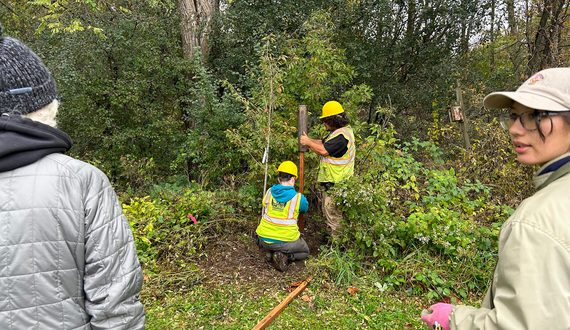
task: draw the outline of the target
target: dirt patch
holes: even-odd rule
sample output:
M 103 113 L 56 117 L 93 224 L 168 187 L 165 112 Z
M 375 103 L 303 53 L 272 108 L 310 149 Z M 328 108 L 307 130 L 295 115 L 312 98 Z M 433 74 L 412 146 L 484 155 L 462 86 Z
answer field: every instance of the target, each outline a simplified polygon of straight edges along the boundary
M 281 272 L 272 267 L 272 265 L 265 261 L 265 251 L 259 248 L 254 241 L 253 234 L 256 228 L 252 228 L 249 232 L 249 239 L 244 239 L 244 233 L 237 233 L 228 236 L 223 240 L 209 247 L 206 251 L 207 258 L 203 258 L 197 262 L 196 266 L 202 270 L 204 274 L 203 284 L 209 286 L 238 285 L 246 284 L 263 290 L 288 285 L 305 279 L 311 275 L 306 272 L 304 261 L 297 261 L 292 263 L 286 272 Z M 321 253 L 321 245 L 325 244 L 324 221 L 320 218 L 314 219 L 305 215 L 305 223 L 304 238 L 309 246 L 311 255 L 314 259 Z

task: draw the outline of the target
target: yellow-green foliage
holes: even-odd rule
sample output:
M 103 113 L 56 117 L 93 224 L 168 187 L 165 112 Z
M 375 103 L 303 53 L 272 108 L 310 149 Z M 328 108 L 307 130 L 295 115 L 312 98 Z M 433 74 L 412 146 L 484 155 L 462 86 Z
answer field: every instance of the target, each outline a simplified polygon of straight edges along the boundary
M 515 207 L 525 198 L 533 194 L 533 187 L 530 180 L 536 168 L 532 166 L 522 165 L 517 161 L 513 146 L 507 132 L 501 129 L 497 121 L 486 122 L 483 118 L 469 120 L 469 129 L 471 148 L 467 151 L 461 146 L 462 132 L 456 123 L 444 123 L 440 122 L 432 127 L 430 131 L 432 140 L 437 146 L 447 146 L 447 151 L 441 151 L 448 165 L 456 169 L 458 177 L 468 179 L 472 181 L 478 180 L 485 185 L 492 188 L 490 203 L 497 199 L 498 203 Z M 456 147 L 448 148 L 455 145 Z
M 151 266 L 161 263 L 170 264 L 176 267 L 185 267 L 189 259 L 193 258 L 196 253 L 202 249 L 208 240 L 222 235 L 226 231 L 246 223 L 240 212 L 236 212 L 236 207 L 245 207 L 242 200 L 250 201 L 239 193 L 223 191 L 213 192 L 206 191 L 193 187 L 189 187 L 181 190 L 175 191 L 164 189 L 150 196 L 132 198 L 123 204 L 123 210 L 132 227 L 140 261 Z M 196 220 L 195 224 L 192 218 Z

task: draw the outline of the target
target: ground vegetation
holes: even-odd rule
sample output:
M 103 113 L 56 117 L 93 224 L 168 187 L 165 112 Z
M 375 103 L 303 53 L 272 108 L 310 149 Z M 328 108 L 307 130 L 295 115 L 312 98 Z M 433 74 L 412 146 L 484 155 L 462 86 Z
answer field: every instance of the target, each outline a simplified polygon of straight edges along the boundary
M 531 179 L 533 168 L 518 165 L 506 132 L 500 130 L 495 118 L 499 111 L 483 108 L 481 99 L 491 91 L 513 89 L 532 72 L 545 67 L 568 64 L 568 1 L 417 1 L 413 0 L 301 1 L 221 0 L 217 8 L 195 22 L 181 11 L 184 1 L 156 0 L 43 0 L 27 1 L 0 0 L 0 20 L 6 34 L 22 39 L 43 59 L 57 80 L 61 104 L 59 124 L 75 141 L 70 154 L 100 167 L 111 178 L 133 230 L 145 278 L 141 299 L 145 304 L 149 329 L 251 329 L 302 280 L 313 277 L 307 289 L 276 319 L 270 328 L 347 329 L 420 328 L 419 311 L 435 301 L 478 304 L 487 288 L 497 256 L 497 239 L 500 226 L 522 200 L 532 194 Z M 309 260 L 295 263 L 283 274 L 266 263 L 254 240 L 264 190 L 276 181 L 276 166 L 284 160 L 299 161 L 297 107 L 306 104 L 309 114 L 309 137 L 324 137 L 325 131 L 318 119 L 321 105 L 332 98 L 343 104 L 355 132 L 357 149 L 355 177 L 333 189 L 346 220 L 338 242 L 326 238 L 320 204 L 321 190 L 315 182 L 319 159 L 310 153 L 305 154 L 304 192 L 311 206 L 305 218 L 305 237 L 312 251 Z M 457 90 L 462 98 L 464 123 L 450 122 L 449 109 L 458 103 Z M 199 33 L 200 47 L 190 49 L 184 32 Z

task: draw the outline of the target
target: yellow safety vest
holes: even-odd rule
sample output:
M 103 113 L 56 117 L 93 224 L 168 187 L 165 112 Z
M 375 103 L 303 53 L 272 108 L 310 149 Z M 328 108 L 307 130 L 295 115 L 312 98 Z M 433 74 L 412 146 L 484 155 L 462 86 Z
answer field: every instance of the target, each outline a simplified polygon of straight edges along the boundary
M 320 166 L 317 181 L 320 182 L 329 182 L 336 183 L 349 178 L 353 175 L 354 171 L 355 151 L 354 135 L 351 128 L 347 126 L 334 131 L 325 139 L 325 143 L 341 134 L 348 140 L 347 150 L 345 154 L 338 158 L 330 156 L 320 156 Z
M 299 212 L 299 207 L 301 199 L 301 194 L 297 193 L 292 199 L 285 203 L 280 203 L 272 197 L 271 190 L 270 188 L 266 194 L 263 201 L 264 209 L 263 216 L 256 232 L 262 239 L 266 238 L 268 243 L 273 243 L 272 240 L 279 241 L 288 242 L 297 240 L 300 235 L 299 229 L 297 223 Z

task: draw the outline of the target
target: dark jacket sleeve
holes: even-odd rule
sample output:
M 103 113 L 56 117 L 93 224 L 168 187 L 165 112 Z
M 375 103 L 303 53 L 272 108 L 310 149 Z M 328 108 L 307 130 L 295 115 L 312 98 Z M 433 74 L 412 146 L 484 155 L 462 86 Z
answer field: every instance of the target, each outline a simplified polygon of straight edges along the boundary
M 143 278 L 142 272 L 138 259 L 131 229 L 115 193 L 106 176 L 96 168 L 89 166 L 84 169 L 84 191 L 83 195 L 85 208 L 85 263 L 84 286 L 86 301 L 85 310 L 91 317 L 91 329 L 145 329 L 145 313 L 144 308 L 139 299 Z

